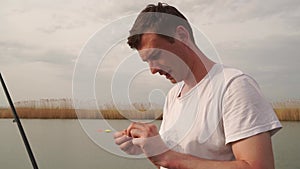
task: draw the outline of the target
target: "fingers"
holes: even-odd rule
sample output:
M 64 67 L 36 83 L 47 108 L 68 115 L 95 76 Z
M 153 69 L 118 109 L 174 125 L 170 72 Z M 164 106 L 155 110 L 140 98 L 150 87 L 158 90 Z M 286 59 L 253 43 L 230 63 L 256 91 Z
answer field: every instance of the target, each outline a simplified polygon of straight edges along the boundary
M 140 123 L 134 122 L 130 124 L 126 131 L 126 135 L 130 137 L 134 137 L 132 135 L 132 130 L 143 130 L 143 129 L 145 125 L 144 123 Z M 133 132 L 137 134 L 137 131 Z M 136 134 L 135 136 L 137 136 Z
M 135 138 L 145 137 L 143 136 L 145 135 L 143 131 L 139 129 L 131 129 L 130 132 L 130 137 Z
M 126 133 L 127 136 L 136 138 L 143 137 L 151 137 L 157 135 L 158 135 L 158 131 L 156 125 L 152 124 L 139 123 L 135 122 L 134 123 L 130 123 L 132 124 L 127 128 Z
M 120 145 L 124 143 L 132 140 L 132 137 L 129 137 L 125 135 L 115 138 L 115 143 L 118 145 Z
M 120 145 L 119 143 L 119 148 L 124 151 L 126 152 L 134 146 L 131 140 L 130 141 L 126 141 L 121 143 Z M 128 137 L 127 135 L 126 137 Z
M 126 129 L 118 132 L 116 132 L 114 133 L 114 137 L 115 139 L 124 135 L 126 135 Z
M 126 130 L 122 130 L 124 131 L 116 132 L 114 135 L 115 142 L 119 147 L 121 150 L 129 154 L 133 155 L 137 155 L 142 153 L 142 151 L 138 146 L 134 145 L 133 144 L 132 142 L 133 138 L 126 135 Z
M 117 132 L 114 134 L 115 144 L 119 145 L 119 148 L 124 151 L 126 152 L 129 148 L 133 146 L 131 139 L 132 141 L 132 137 L 128 137 L 125 133 L 126 130 L 122 130 L 124 131 Z
M 126 133 L 126 128 L 125 130 L 117 132 L 114 134 L 115 144 L 120 145 L 124 143 L 132 140 L 132 138 L 127 136 Z
M 114 133 L 115 143 L 120 146 L 119 147 L 120 149 L 129 154 L 139 154 L 143 152 L 148 157 L 150 157 L 161 153 L 166 151 L 168 149 L 164 142 L 162 140 L 158 132 L 156 125 L 152 124 L 140 123 L 135 122 L 130 124 L 128 128 L 122 131 Z
M 158 134 L 157 136 L 145 138 L 133 138 L 131 142 L 132 142 L 132 144 L 141 148 L 146 156 L 149 157 L 155 156 L 159 154 L 161 154 L 169 150 L 169 149 L 165 143 L 164 142 Z

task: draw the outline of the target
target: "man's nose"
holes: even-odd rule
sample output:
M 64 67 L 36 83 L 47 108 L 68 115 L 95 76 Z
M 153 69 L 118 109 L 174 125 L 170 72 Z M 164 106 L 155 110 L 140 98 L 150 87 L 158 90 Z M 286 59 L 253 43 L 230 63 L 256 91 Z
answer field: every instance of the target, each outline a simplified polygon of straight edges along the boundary
M 148 62 L 151 73 L 154 74 L 158 72 L 159 70 L 155 65 L 153 61 L 150 61 Z
M 152 74 L 154 74 L 158 72 L 160 70 L 155 67 L 150 67 L 150 70 Z

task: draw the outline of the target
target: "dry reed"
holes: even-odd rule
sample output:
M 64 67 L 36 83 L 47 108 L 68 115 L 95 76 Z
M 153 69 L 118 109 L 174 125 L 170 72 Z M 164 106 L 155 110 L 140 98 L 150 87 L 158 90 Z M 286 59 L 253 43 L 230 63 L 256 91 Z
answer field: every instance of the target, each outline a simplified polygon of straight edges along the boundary
M 150 108 L 149 104 L 135 103 L 130 107 L 119 109 L 112 104 L 103 105 L 100 110 L 94 109 L 76 109 L 72 108 L 72 103 L 71 99 L 45 99 L 38 101 L 16 102 L 16 109 L 20 118 L 41 119 L 74 119 L 78 118 L 83 119 L 162 119 L 162 110 Z M 281 121 L 300 121 L 300 101 L 286 101 L 284 102 L 279 102 L 273 103 L 274 110 Z M 0 118 L 13 118 L 12 111 L 8 108 L 0 108 Z
M 122 110 L 120 111 L 112 109 L 106 109 L 98 111 L 99 110 L 86 110 L 64 109 L 55 109 L 35 108 L 16 108 L 17 111 L 20 118 L 31 119 L 74 119 L 78 118 L 83 119 L 160 119 L 162 118 L 161 114 L 161 110 L 154 110 L 150 111 L 140 112 L 129 110 Z M 1 108 L 0 111 L 0 118 L 13 118 L 13 114 L 9 108 Z
M 274 109 L 277 115 L 278 119 L 280 119 L 282 121 L 299 121 L 300 119 L 300 108 L 276 108 Z
M 78 118 L 83 119 L 162 119 L 162 109 L 150 109 L 149 104 L 135 103 L 129 108 L 120 110 L 111 104 L 104 105 L 100 110 L 94 109 L 76 109 L 72 108 L 72 101 L 69 99 L 44 99 L 37 101 L 31 101 L 17 102 L 15 103 L 16 109 L 20 118 L 37 119 L 74 119 Z M 0 108 L 0 118 L 13 118 L 13 114 L 9 108 Z
M 299 121 L 300 119 L 300 100 L 294 99 L 290 99 L 286 101 L 276 102 L 273 103 L 274 110 L 276 113 L 279 119 L 279 120 L 284 121 Z

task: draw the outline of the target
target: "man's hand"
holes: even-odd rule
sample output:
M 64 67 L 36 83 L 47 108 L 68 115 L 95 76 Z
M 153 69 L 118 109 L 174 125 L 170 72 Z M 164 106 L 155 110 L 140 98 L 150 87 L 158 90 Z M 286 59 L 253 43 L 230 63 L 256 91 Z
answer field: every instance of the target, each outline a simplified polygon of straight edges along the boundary
M 163 141 L 160 136 L 157 128 L 156 125 L 152 124 L 140 123 L 134 122 L 136 123 L 133 123 L 128 127 L 126 131 L 128 136 L 133 138 L 132 141 L 133 145 L 135 145 L 141 148 L 144 154 L 156 165 L 160 163 L 162 159 L 162 155 L 169 150 L 169 149 Z
M 139 146 L 133 144 L 132 141 L 133 138 L 128 136 L 127 136 L 126 132 L 127 134 L 126 130 L 122 130 L 124 131 L 116 132 L 114 135 L 115 142 L 120 148 L 122 150 L 128 154 L 133 155 L 138 155 L 144 152 L 142 150 Z
M 162 158 L 162 154 L 163 154 L 169 150 L 161 138 L 158 132 L 157 128 L 154 124 L 150 124 L 140 123 L 134 122 L 125 130 L 115 133 L 114 137 L 115 139 L 115 143 L 124 151 L 129 154 L 134 155 L 140 154 L 143 153 L 156 165 L 157 165 L 161 162 Z

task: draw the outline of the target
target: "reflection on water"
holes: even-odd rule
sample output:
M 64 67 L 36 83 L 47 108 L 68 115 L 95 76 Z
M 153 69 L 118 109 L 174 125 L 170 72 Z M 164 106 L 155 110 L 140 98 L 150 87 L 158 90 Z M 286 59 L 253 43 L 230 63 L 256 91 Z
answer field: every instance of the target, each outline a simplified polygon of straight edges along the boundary
M 62 168 L 63 169 L 80 169 L 84 168 L 91 169 L 115 169 L 119 168 L 126 169 L 138 168 L 149 169 L 156 169 L 147 159 L 139 159 L 122 157 L 109 152 L 111 150 L 105 150 L 101 145 L 111 148 L 115 151 L 119 151 L 112 141 L 112 135 L 115 130 L 120 130 L 127 127 L 130 122 L 125 120 L 111 120 L 107 121 L 109 126 L 100 120 L 84 121 L 90 125 L 89 129 L 82 129 L 78 120 L 22 120 L 23 126 L 25 130 L 36 158 L 39 168 L 44 169 Z M 16 124 L 10 119 L 0 119 L 0 137 L 1 141 L 0 148 L 0 168 L 11 169 L 32 169 L 31 164 L 19 133 Z M 273 145 L 276 163 L 276 169 L 293 169 L 300 168 L 300 163 L 299 159 L 300 149 L 299 143 L 300 137 L 300 122 L 283 122 L 283 129 L 278 132 L 273 138 Z M 113 131 L 108 133 L 102 131 L 108 128 Z M 88 135 L 90 135 L 94 138 L 90 140 L 85 131 L 89 131 Z M 154 122 L 159 125 L 160 121 Z

